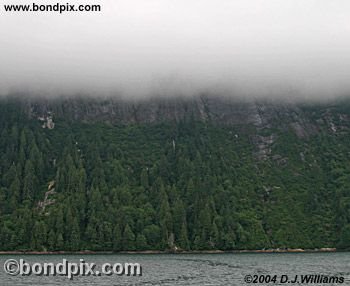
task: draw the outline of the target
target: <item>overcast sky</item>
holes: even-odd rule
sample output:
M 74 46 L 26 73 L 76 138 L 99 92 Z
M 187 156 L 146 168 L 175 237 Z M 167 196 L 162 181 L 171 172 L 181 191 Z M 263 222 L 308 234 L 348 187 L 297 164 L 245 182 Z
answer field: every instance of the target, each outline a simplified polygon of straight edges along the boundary
M 13 13 L 5 12 L 2 4 L 20 4 L 33 2 L 28 0 L 1 0 L 0 15 L 0 93 L 5 94 L 12 91 L 29 91 L 48 94 L 85 92 L 94 94 L 115 93 L 143 96 L 158 93 L 172 94 L 177 93 L 190 94 L 203 91 L 224 92 L 235 95 L 244 94 L 284 96 L 329 97 L 350 92 L 350 0 L 94 0 L 71 0 L 71 4 L 91 3 L 102 5 L 102 12 L 57 13 L 51 12 Z M 36 0 L 36 4 L 57 2 L 49 0 Z

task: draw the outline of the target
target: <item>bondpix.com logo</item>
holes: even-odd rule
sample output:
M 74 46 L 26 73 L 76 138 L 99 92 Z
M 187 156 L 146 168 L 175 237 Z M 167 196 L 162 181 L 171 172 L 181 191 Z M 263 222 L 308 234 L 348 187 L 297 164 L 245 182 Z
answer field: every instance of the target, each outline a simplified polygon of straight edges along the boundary
M 23 260 L 25 259 L 8 259 L 4 264 L 4 271 L 8 274 L 14 276 L 18 275 L 25 276 L 35 275 L 38 276 L 64 276 L 72 280 L 76 276 L 100 276 L 104 275 L 108 276 L 115 275 L 138 276 L 142 276 L 142 266 L 138 263 L 103 263 L 100 271 L 95 263 L 87 263 L 84 259 L 80 259 L 79 263 L 73 262 L 68 262 L 65 258 L 59 263 L 50 263 L 46 262 L 42 263 L 28 263 Z

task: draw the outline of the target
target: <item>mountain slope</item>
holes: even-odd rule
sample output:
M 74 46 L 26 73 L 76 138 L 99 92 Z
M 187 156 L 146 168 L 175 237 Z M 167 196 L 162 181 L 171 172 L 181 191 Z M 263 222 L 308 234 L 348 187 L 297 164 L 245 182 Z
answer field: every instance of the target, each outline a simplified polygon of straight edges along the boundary
M 331 247 L 346 248 L 350 247 L 350 144 L 350 107 L 348 99 L 320 104 L 310 104 L 263 101 L 247 101 L 205 96 L 192 98 L 156 99 L 137 101 L 74 98 L 70 99 L 1 99 L 0 104 L 0 250 L 26 249 L 37 250 L 132 250 L 181 248 L 186 249 L 214 249 L 309 248 Z

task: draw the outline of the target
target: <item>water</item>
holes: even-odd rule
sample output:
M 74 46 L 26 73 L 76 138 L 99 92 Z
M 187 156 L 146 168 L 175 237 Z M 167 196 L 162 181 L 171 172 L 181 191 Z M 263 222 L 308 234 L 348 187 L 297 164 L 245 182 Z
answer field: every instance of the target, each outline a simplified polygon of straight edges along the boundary
M 261 253 L 257 254 L 214 254 L 150 255 L 36 255 L 0 255 L 0 285 L 20 286 L 25 285 L 97 285 L 101 286 L 122 285 L 223 285 L 249 285 L 244 282 L 245 275 L 277 275 L 278 279 L 283 275 L 289 275 L 291 280 L 296 275 L 316 274 L 344 276 L 345 280 L 343 284 L 311 284 L 315 285 L 350 285 L 350 253 L 290 253 L 266 254 Z M 93 262 L 100 266 L 105 263 L 115 263 L 136 262 L 142 265 L 142 277 L 108 276 L 75 277 L 72 281 L 65 277 L 59 276 L 39 277 L 34 275 L 26 277 L 9 275 L 4 272 L 3 265 L 6 260 L 11 258 L 16 259 L 24 259 L 27 263 L 44 262 L 60 263 L 64 258 L 71 262 L 78 262 L 82 258 L 89 263 Z M 286 285 L 279 283 L 258 283 L 250 285 Z

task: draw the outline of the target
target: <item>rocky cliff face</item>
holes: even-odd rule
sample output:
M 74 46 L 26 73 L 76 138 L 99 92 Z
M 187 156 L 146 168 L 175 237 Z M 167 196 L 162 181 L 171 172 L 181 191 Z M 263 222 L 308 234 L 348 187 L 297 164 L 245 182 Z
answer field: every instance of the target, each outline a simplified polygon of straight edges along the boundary
M 317 104 L 307 103 L 278 102 L 270 100 L 240 100 L 232 98 L 203 95 L 198 97 L 186 98 L 153 98 L 145 100 L 129 100 L 113 98 L 108 99 L 88 98 L 44 99 L 32 99 L 20 100 L 26 114 L 31 118 L 38 119 L 46 128 L 54 128 L 54 124 L 63 119 L 65 120 L 89 122 L 103 122 L 111 124 L 155 124 L 165 122 L 177 122 L 189 120 L 193 120 L 234 127 L 254 130 L 251 134 L 251 142 L 255 145 L 257 158 L 264 159 L 272 155 L 271 148 L 278 138 L 281 132 L 291 132 L 301 140 L 307 140 L 314 135 L 324 132 L 335 135 L 350 131 L 350 107 L 349 100 L 341 100 L 330 103 Z M 281 160 L 283 164 L 283 158 L 276 158 Z
M 30 117 L 43 118 L 62 118 L 90 122 L 96 121 L 117 124 L 176 122 L 191 119 L 219 124 L 241 126 L 253 125 L 257 130 L 272 129 L 291 129 L 300 138 L 307 138 L 323 129 L 335 133 L 349 128 L 350 114 L 350 108 L 345 110 L 342 102 L 323 104 L 308 104 L 285 102 L 275 102 L 271 100 L 241 100 L 223 97 L 207 96 L 199 96 L 191 98 L 153 98 L 145 100 L 105 99 L 81 98 L 59 99 L 29 99 L 25 101 L 25 111 Z

